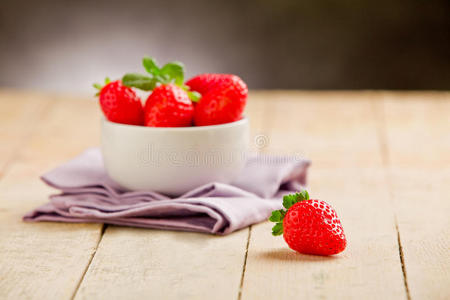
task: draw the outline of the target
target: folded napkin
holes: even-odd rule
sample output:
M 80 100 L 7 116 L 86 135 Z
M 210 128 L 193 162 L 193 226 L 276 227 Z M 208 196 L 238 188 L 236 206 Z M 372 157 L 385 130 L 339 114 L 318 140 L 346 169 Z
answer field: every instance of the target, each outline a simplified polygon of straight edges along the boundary
M 300 190 L 305 183 L 309 161 L 287 156 L 277 156 L 255 155 L 249 158 L 245 168 L 232 184 L 226 184 L 213 182 L 199 187 L 176 198 L 171 198 L 153 191 L 128 191 L 121 188 L 108 177 L 105 171 L 100 150 L 96 147 L 87 150 L 79 156 L 42 176 L 42 180 L 49 185 L 60 190 L 60 194 L 50 196 L 50 202 L 24 215 L 24 221 L 90 222 L 140 227 L 202 232 L 217 234 L 227 234 L 239 229 L 267 219 L 272 210 L 280 208 L 282 195 L 289 192 Z

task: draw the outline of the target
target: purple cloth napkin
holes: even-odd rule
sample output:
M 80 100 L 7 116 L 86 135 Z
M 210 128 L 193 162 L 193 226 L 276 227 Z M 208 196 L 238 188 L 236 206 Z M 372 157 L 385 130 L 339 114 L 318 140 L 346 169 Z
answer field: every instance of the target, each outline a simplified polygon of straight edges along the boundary
M 287 156 L 278 156 L 256 155 L 249 158 L 245 168 L 232 184 L 210 183 L 192 190 L 174 199 L 152 191 L 127 191 L 122 189 L 107 176 L 103 164 L 99 148 L 93 148 L 87 150 L 79 156 L 42 176 L 42 181 L 55 188 L 61 190 L 60 194 L 50 196 L 50 202 L 24 215 L 24 221 L 93 222 L 140 227 L 202 232 L 217 234 L 227 234 L 239 229 L 266 220 L 272 211 L 281 207 L 280 197 L 287 192 L 300 190 L 305 183 L 309 161 Z

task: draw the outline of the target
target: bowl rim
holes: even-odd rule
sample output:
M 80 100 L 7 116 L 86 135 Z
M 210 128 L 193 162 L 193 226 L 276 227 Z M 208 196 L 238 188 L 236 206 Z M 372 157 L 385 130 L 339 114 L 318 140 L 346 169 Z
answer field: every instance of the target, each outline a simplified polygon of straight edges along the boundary
M 208 130 L 223 129 L 240 126 L 248 123 L 248 119 L 245 115 L 240 120 L 232 122 L 222 124 L 202 126 L 178 127 L 153 127 L 137 125 L 134 125 L 118 123 L 107 120 L 103 115 L 102 117 L 102 123 L 111 126 L 120 127 L 125 129 L 126 128 L 133 130 L 152 131 L 201 131 Z

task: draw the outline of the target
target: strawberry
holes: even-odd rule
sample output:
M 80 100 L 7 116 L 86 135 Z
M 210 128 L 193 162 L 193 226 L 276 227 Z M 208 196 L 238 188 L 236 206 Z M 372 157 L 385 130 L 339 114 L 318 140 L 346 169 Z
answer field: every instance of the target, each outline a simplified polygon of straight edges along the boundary
M 120 80 L 110 82 L 108 78 L 107 78 L 103 87 L 98 84 L 93 84 L 99 91 L 99 100 L 101 108 L 105 116 L 108 120 L 113 122 L 134 125 L 143 125 L 144 118 L 143 107 L 141 101 L 134 91 L 131 88 L 124 86 Z
M 194 113 L 194 107 L 192 101 L 198 101 L 200 94 L 194 91 L 189 91 L 189 87 L 184 85 L 184 66 L 178 62 L 171 62 L 166 64 L 160 68 L 154 59 L 144 56 L 143 65 L 149 75 L 144 75 L 133 73 L 129 73 L 124 76 L 122 80 L 126 86 L 135 87 L 145 91 L 152 91 L 147 100 L 145 106 L 145 125 L 153 127 L 184 127 L 192 125 Z
M 181 88 L 173 84 L 164 84 L 155 88 L 148 98 L 145 105 L 145 125 L 155 127 L 184 127 L 191 126 L 194 112 L 194 107 L 186 92 Z
M 288 210 L 282 209 L 273 211 L 269 220 L 276 223 L 272 230 L 274 236 L 283 234 L 284 239 L 290 248 L 298 252 L 306 254 L 325 255 L 332 255 L 342 252 L 346 246 L 346 240 L 341 223 L 335 211 L 330 205 L 323 201 L 319 200 L 309 199 L 309 193 L 304 189 L 302 192 L 291 195 L 284 196 L 283 201 L 283 206 Z
M 238 76 L 229 74 L 203 74 L 195 77 L 186 82 L 186 85 L 190 87 L 193 91 L 199 92 L 202 96 L 196 106 L 194 118 L 195 125 L 200 126 L 212 125 L 233 122 L 242 118 L 242 114 L 246 103 L 248 91 L 246 84 Z
M 203 95 L 210 90 L 215 87 L 219 82 L 225 78 L 229 78 L 233 76 L 234 75 L 228 74 L 214 74 L 204 73 L 206 74 L 201 74 L 194 77 L 187 81 L 185 84 L 190 87 L 191 90 L 196 91 Z

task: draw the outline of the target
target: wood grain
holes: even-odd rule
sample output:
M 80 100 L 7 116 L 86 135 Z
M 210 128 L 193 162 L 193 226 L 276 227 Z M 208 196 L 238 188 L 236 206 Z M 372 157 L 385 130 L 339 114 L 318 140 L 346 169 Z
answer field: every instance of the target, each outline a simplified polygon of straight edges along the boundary
M 212 236 L 204 234 L 129 228 L 123 228 L 108 226 L 98 250 L 77 294 L 75 299 L 228 299 L 235 299 L 238 293 L 246 243 L 248 235 L 248 228 L 224 237 Z
M 343 254 L 332 257 L 321 257 L 301 255 L 288 249 L 282 238 L 272 237 L 270 233 L 271 224 L 265 223 L 254 226 L 252 230 L 242 294 L 242 299 L 285 299 L 294 298 L 317 299 L 401 299 L 406 297 L 398 248 L 393 209 L 390 205 L 382 164 L 382 159 L 377 131 L 377 121 L 373 113 L 375 108 L 377 95 L 373 93 L 270 93 L 271 102 L 267 104 L 272 115 L 267 129 L 271 143 L 267 148 L 267 152 L 305 153 L 313 162 L 310 174 L 310 194 L 328 202 L 335 208 L 342 219 L 349 245 Z
M 401 97 L 392 93 L 386 93 L 384 99 L 384 117 L 386 121 L 386 158 L 388 165 L 388 174 L 391 185 L 392 197 L 395 206 L 409 291 L 412 299 L 450 299 L 450 255 L 450 223 L 449 219 L 450 203 L 450 93 L 424 94 L 406 94 Z
M 247 114 L 251 121 L 252 150 L 305 156 L 313 160 L 309 180 L 310 193 L 334 206 L 341 218 L 349 243 L 345 252 L 334 257 L 320 257 L 301 255 L 289 250 L 283 240 L 270 235 L 271 224 L 263 223 L 224 237 L 192 233 L 139 229 L 109 226 L 102 238 L 100 224 L 22 223 L 21 215 L 45 202 L 52 191 L 37 179 L 40 174 L 99 142 L 99 112 L 96 102 L 84 98 L 0 90 L 0 241 L 0 299 L 102 299 L 106 298 L 217 299 L 268 299 L 272 298 L 345 299 L 446 299 L 450 297 L 449 223 L 450 141 L 450 93 L 327 92 L 261 91 L 251 93 Z M 263 143 L 255 144 L 255 139 L 262 136 Z
M 39 175 L 47 169 L 66 159 L 98 138 L 96 127 L 92 127 L 97 117 L 93 103 L 86 101 L 70 101 L 56 97 L 53 103 L 43 111 L 35 108 L 35 116 L 26 117 L 33 113 L 18 113 L 19 117 L 11 119 L 0 119 L 0 124 L 20 128 L 22 122 L 33 122 L 25 127 L 24 140 L 10 145 L 14 156 L 0 183 L 0 299 L 68 299 L 73 295 L 96 248 L 101 231 L 101 225 L 91 224 L 23 223 L 20 219 L 26 212 L 48 201 L 48 195 L 53 191 L 38 180 Z M 33 101 L 38 100 L 30 96 L 26 102 L 19 102 L 27 112 L 27 103 L 33 107 Z M 10 103 L 4 104 L 9 101 L 14 101 L 10 98 L 1 102 L 2 108 L 15 106 Z M 20 130 L 16 129 L 18 135 Z
M 36 123 L 40 122 L 45 113 L 46 108 L 54 102 L 52 98 L 47 95 L 36 93 L 16 92 L 5 90 L 0 90 L 0 140 L 2 141 L 0 144 L 0 179 L 6 171 L 7 165 L 12 161 L 19 148 L 26 142 L 26 138 L 30 135 L 34 128 Z

